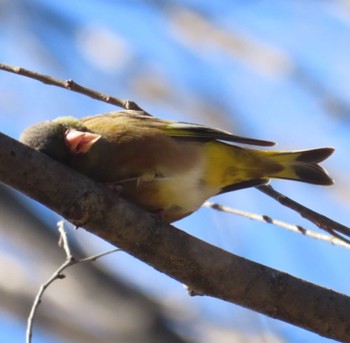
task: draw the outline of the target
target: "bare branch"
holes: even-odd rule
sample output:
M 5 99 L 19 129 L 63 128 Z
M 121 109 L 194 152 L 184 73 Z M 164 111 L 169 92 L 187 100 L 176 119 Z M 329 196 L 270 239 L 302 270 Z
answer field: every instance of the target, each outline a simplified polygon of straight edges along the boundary
M 325 241 L 330 243 L 334 245 L 340 246 L 347 249 L 350 249 L 350 245 L 339 239 L 331 235 L 327 235 L 303 228 L 302 226 L 290 224 L 286 222 L 278 220 L 266 215 L 261 215 L 233 208 L 219 204 L 207 201 L 202 205 L 210 208 L 220 211 L 245 217 L 249 219 L 264 222 L 275 225 L 282 228 L 316 239 Z
M 118 248 L 115 248 L 108 251 L 104 252 L 91 256 L 85 258 L 79 259 L 79 263 L 92 262 L 93 262 L 100 258 L 113 253 L 116 252 L 122 251 L 122 250 Z
M 62 220 L 57 223 L 57 227 L 60 234 L 59 242 L 58 243 L 59 247 L 62 247 L 64 250 L 66 254 L 66 259 L 68 260 L 72 259 L 72 256 L 69 245 L 67 234 L 64 228 L 64 221 Z
M 266 194 L 271 197 L 277 201 L 281 204 L 299 213 L 303 217 L 307 219 L 313 223 L 321 229 L 326 231 L 340 240 L 350 245 L 350 240 L 341 235 L 343 235 L 350 237 L 350 228 L 347 227 L 327 217 L 308 208 L 289 198 L 283 194 L 275 190 L 269 185 L 262 185 L 262 186 L 255 187 L 260 191 Z
M 151 115 L 146 112 L 133 101 L 120 99 L 116 97 L 84 87 L 80 85 L 71 79 L 67 80 L 62 80 L 54 77 L 31 71 L 21 67 L 13 66 L 4 63 L 0 63 L 0 70 L 2 70 L 24 76 L 29 78 L 34 79 L 48 85 L 52 85 L 82 94 L 91 98 L 101 101 L 123 108 L 127 110 L 132 110 L 143 111 L 145 115 Z
M 66 260 L 53 274 L 44 284 L 42 284 L 36 296 L 29 315 L 28 317 L 26 335 L 26 343 L 31 343 L 32 341 L 33 324 L 34 322 L 36 312 L 46 289 L 56 280 L 65 278 L 65 275 L 61 273 L 69 267 L 76 264 L 95 261 L 99 258 L 118 251 L 121 251 L 121 249 L 115 249 L 82 259 L 76 259 L 71 253 L 67 233 L 64 228 L 64 221 L 62 220 L 57 223 L 58 230 L 60 234 L 59 241 L 59 246 L 63 248 L 65 252 L 66 256 Z
M 299 279 L 284 273 L 229 253 L 195 238 L 126 201 L 102 185 L 96 183 L 86 177 L 38 152 L 0 133 L 0 180 L 10 186 L 30 196 L 69 220 L 76 225 L 81 226 L 186 285 L 193 293 L 206 295 L 229 301 L 315 332 L 324 336 L 346 342 L 350 342 L 350 322 L 348 314 L 350 306 L 350 298 L 344 295 Z
M 72 265 L 72 259 L 67 259 L 53 274 L 44 284 L 42 284 L 36 296 L 29 315 L 28 317 L 26 335 L 26 343 L 31 343 L 32 339 L 32 335 L 33 325 L 35 317 L 35 314 L 39 305 L 40 305 L 42 297 L 45 291 L 55 280 L 64 278 L 64 275 L 60 274 L 69 266 Z

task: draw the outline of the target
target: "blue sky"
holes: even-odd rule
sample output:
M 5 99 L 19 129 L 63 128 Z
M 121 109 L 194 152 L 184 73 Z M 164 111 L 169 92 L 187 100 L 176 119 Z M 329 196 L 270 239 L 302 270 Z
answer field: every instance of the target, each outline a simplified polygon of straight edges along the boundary
M 1 62 L 21 66 L 64 79 L 71 78 L 83 85 L 121 97 L 134 100 L 145 109 L 158 117 L 195 122 L 223 128 L 238 134 L 277 141 L 277 149 L 305 149 L 323 146 L 336 147 L 336 153 L 324 164 L 337 182 L 333 187 L 320 187 L 284 181 L 272 181 L 274 187 L 307 206 L 345 224 L 349 224 L 350 161 L 349 157 L 350 80 L 350 9 L 345 1 L 231 1 L 212 2 L 194 1 L 64 1 L 16 0 L 1 3 L 5 15 L 0 22 Z M 350 254 L 348 250 L 285 231 L 272 226 L 204 208 L 175 225 L 194 235 L 242 256 L 340 292 L 349 293 L 350 277 L 343 269 L 350 261 Z M 168 300 L 178 299 L 201 315 L 203 322 L 244 331 L 248 336 L 260 333 L 275 335 L 285 342 L 331 342 L 311 333 L 214 299 L 189 299 L 178 283 L 124 254 L 105 258 L 105 266 L 153 296 Z M 1 71 L 0 84 L 0 125 L 3 132 L 15 138 L 30 124 L 63 115 L 85 116 L 114 110 L 113 106 Z M 312 224 L 252 188 L 223 195 L 213 200 L 229 206 L 271 216 L 316 230 Z M 78 239 L 88 254 L 106 249 L 105 243 L 84 232 L 77 232 Z M 14 342 L 19 340 L 14 333 L 23 330 L 25 324 L 9 320 L 2 314 L 0 325 L 8 327 Z M 32 208 L 47 220 L 55 220 L 55 216 L 30 201 Z M 202 340 L 201 325 L 194 325 L 194 336 Z

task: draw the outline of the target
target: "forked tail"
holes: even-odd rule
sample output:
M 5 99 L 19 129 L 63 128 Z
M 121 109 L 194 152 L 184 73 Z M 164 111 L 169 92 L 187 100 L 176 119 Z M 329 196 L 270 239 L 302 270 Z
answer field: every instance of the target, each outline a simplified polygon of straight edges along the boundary
M 275 162 L 282 166 L 281 170 L 268 176 L 274 178 L 295 180 L 320 185 L 331 185 L 335 182 L 329 176 L 326 170 L 318 164 L 331 155 L 335 149 L 331 148 L 319 148 L 317 149 L 289 152 L 271 152 L 269 157 Z

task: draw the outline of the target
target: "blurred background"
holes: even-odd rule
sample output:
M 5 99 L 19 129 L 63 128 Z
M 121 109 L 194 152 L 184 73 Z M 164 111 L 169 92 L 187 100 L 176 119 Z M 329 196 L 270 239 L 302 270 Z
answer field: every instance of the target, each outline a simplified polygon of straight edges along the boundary
M 324 165 L 336 181 L 333 187 L 322 187 L 283 181 L 272 181 L 275 188 L 305 205 L 344 224 L 349 226 L 350 162 L 349 156 L 350 140 L 350 1 L 256 0 L 203 1 L 191 0 L 164 1 L 158 0 L 88 0 L 82 1 L 0 0 L 0 61 L 64 79 L 71 79 L 85 86 L 136 102 L 147 111 L 160 118 L 195 122 L 225 129 L 241 135 L 277 141 L 279 149 L 302 149 L 331 146 L 337 151 Z M 189 297 L 182 285 L 125 253 L 117 253 L 101 259 L 95 263 L 75 266 L 65 273 L 67 277 L 54 283 L 45 294 L 35 322 L 33 342 L 73 343 L 82 342 L 204 342 L 310 342 L 325 343 L 331 340 L 231 304 L 205 297 Z M 64 260 L 64 253 L 57 245 L 56 223 L 60 218 L 39 204 L 6 187 L 0 187 L 0 342 L 24 342 L 26 319 L 37 291 Z M 174 225 L 189 233 L 236 254 L 346 294 L 350 293 L 349 250 L 283 230 L 274 226 L 203 208 Z M 18 138 L 23 129 L 34 123 L 64 115 L 79 117 L 116 110 L 113 106 L 74 93 L 6 72 L 0 72 L 0 128 L 5 134 Z M 311 229 L 318 229 L 295 214 L 253 188 L 218 196 L 214 201 L 236 208 L 266 215 Z M 110 245 L 81 229 L 75 231 L 67 224 L 71 244 L 77 257 L 84 257 L 110 249 Z

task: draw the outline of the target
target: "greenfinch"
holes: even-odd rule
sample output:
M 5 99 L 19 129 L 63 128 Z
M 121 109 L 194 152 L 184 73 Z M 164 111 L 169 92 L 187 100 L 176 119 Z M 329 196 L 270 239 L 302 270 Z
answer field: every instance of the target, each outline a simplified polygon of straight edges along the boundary
M 228 143 L 232 142 L 246 145 L 273 146 L 273 142 L 237 136 L 225 131 L 190 123 L 162 120 L 145 114 L 141 111 L 125 110 L 78 119 L 71 117 L 63 117 L 37 124 L 28 128 L 22 133 L 20 140 L 29 146 L 96 180 L 105 184 L 126 199 L 153 213 L 163 217 L 166 221 L 171 222 L 181 219 L 196 210 L 210 197 L 226 192 L 260 185 L 268 182 L 270 178 L 295 180 L 320 185 L 332 185 L 333 181 L 319 164 L 333 153 L 333 148 L 322 148 L 300 151 L 290 151 L 286 152 L 250 149 Z

